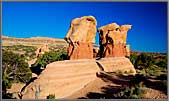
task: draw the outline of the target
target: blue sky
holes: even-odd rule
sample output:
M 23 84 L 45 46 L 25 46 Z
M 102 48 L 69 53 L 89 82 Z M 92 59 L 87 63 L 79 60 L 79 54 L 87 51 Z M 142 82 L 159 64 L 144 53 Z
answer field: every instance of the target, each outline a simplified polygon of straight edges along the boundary
M 59 38 L 64 38 L 69 28 L 71 20 L 75 18 L 89 15 L 93 15 L 97 21 L 97 28 L 114 22 L 120 25 L 125 24 L 132 24 L 132 29 L 128 31 L 127 42 L 130 46 L 131 50 L 146 52 L 167 52 L 167 2 L 2 2 L 2 35 L 22 38 L 39 36 Z M 98 44 L 99 37 L 97 32 L 96 40 L 96 44 Z

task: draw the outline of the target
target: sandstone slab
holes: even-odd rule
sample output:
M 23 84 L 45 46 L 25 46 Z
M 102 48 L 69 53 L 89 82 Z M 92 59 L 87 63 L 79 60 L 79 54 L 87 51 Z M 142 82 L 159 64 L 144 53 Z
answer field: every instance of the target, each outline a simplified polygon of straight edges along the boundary
M 22 97 L 22 99 L 35 99 L 35 97 L 38 97 L 38 99 L 46 99 L 46 97 L 50 94 L 55 94 L 55 96 L 57 99 L 64 98 L 81 89 L 90 82 L 96 79 L 96 72 L 100 71 L 99 70 L 95 61 L 96 60 L 89 59 L 91 60 L 85 59 L 81 59 L 83 60 L 68 60 L 64 61 L 54 62 L 48 65 L 47 66 L 47 67 L 40 75 L 36 80 L 26 87 L 26 88 L 22 93 L 21 91 Z
M 46 99 L 46 97 L 50 94 L 55 94 L 56 99 L 63 99 L 78 91 L 83 88 L 89 83 L 93 81 L 97 78 L 97 73 L 99 73 L 101 71 L 110 72 L 114 72 L 118 73 L 118 72 L 129 75 L 134 75 L 136 72 L 133 65 L 132 64 L 127 58 L 123 57 L 116 57 L 112 58 L 102 58 L 98 60 L 90 59 L 70 60 L 61 61 L 55 62 L 52 63 L 47 65 L 46 69 L 39 75 L 35 81 L 30 84 L 21 92 L 22 98 L 23 99 L 36 99 L 34 98 L 42 99 Z
M 135 75 L 136 73 L 136 71 L 133 65 L 128 58 L 124 57 L 116 57 L 114 58 L 102 58 L 99 60 L 97 60 L 97 63 L 100 64 L 100 65 L 103 69 L 103 71 L 108 72 L 113 72 L 120 73 L 128 75 Z

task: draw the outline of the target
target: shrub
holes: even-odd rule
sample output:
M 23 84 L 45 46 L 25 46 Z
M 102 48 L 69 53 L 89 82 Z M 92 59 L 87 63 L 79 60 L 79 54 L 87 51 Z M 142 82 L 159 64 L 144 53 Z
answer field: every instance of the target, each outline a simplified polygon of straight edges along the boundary
M 31 79 L 32 73 L 29 67 L 28 68 L 28 63 L 25 62 L 25 58 L 17 54 L 11 53 L 13 52 L 3 50 L 2 53 L 2 81 L 3 93 L 5 93 L 7 88 L 10 88 L 14 82 L 17 83 L 19 82 L 26 83 Z
M 38 58 L 36 62 L 31 66 L 35 67 L 38 66 L 39 67 L 46 68 L 46 65 L 50 63 L 55 61 L 59 61 L 68 59 L 67 53 L 63 50 L 57 50 L 59 51 L 54 52 L 56 51 L 51 51 L 47 52 L 39 57 Z
M 137 55 L 133 53 L 132 55 L 131 53 L 131 56 L 129 58 L 133 65 L 134 65 L 136 61 L 138 56 Z
M 143 53 L 139 55 L 133 54 L 129 57 L 130 60 L 133 64 L 135 68 L 140 70 L 139 72 L 145 76 L 149 76 L 153 75 L 160 74 L 161 71 L 164 70 L 167 66 L 167 59 L 165 59 L 155 60 L 155 59 L 151 54 Z
M 2 72 L 3 79 L 7 79 L 13 82 L 21 82 L 25 83 L 29 81 L 31 78 L 31 71 L 28 65 L 29 64 L 25 62 L 25 58 L 17 54 L 15 54 L 11 52 L 6 51 L 2 51 L 2 64 L 3 74 Z
M 53 94 L 49 94 L 49 96 L 47 96 L 47 99 L 55 99 L 55 95 Z
M 18 45 L 13 45 L 11 46 L 3 46 L 3 49 L 5 49 L 9 51 L 9 50 L 12 51 L 16 51 L 14 52 L 18 53 L 22 51 L 24 54 L 21 55 L 23 55 L 27 58 L 33 59 L 34 57 L 35 59 L 35 52 L 36 48 L 34 46 L 30 46 Z
M 139 69 L 144 69 L 154 65 L 155 61 L 153 57 L 150 55 L 148 55 L 144 53 L 143 53 L 141 54 L 137 57 L 135 64 L 134 65 L 134 66 Z
M 141 98 L 143 94 L 147 93 L 145 89 L 144 91 L 144 87 L 143 89 L 144 86 L 142 82 L 138 83 L 140 84 L 136 84 L 132 86 L 124 87 L 121 88 L 121 91 L 116 94 L 112 95 L 116 98 L 123 98 L 132 99 L 136 99 Z
M 160 58 L 160 60 L 156 61 L 156 65 L 160 67 L 160 68 L 167 69 L 167 56 Z

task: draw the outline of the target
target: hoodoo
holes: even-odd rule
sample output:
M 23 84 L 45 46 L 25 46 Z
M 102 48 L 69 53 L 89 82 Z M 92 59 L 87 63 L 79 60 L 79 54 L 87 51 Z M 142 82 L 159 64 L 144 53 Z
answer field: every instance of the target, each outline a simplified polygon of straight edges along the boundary
M 72 20 L 70 27 L 67 34 L 64 39 L 68 42 L 69 45 L 67 49 L 69 58 L 70 60 L 75 59 L 92 59 L 93 57 L 93 43 L 95 43 L 96 29 L 97 22 L 95 18 L 92 16 L 84 16 L 80 18 L 76 18 Z
M 117 57 L 130 56 L 130 50 L 128 44 L 126 47 L 126 43 L 127 33 L 130 28 L 131 30 L 131 25 L 124 25 L 120 26 L 115 23 L 111 23 L 113 24 L 110 24 L 103 26 L 98 29 L 99 35 L 100 41 L 99 39 L 100 47 L 100 57 L 104 58 L 107 57 Z

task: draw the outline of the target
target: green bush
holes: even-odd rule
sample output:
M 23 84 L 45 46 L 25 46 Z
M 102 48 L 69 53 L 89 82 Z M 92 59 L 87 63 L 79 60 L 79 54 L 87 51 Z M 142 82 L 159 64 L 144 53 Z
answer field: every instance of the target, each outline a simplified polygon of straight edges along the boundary
M 47 99 L 55 99 L 55 95 L 53 94 L 49 94 L 49 96 L 47 96 Z
M 2 72 L 3 79 L 7 79 L 13 82 L 21 82 L 25 83 L 29 81 L 31 78 L 32 73 L 28 65 L 29 64 L 25 62 L 25 58 L 17 54 L 15 54 L 11 52 L 6 51 L 2 51 L 2 66 L 3 74 Z
M 137 63 L 136 62 L 138 55 L 134 54 L 131 54 L 131 56 L 129 58 L 133 65 Z
M 133 57 L 134 59 L 135 61 L 133 63 L 136 69 L 144 69 L 154 65 L 155 61 L 155 59 L 150 55 L 143 53 L 141 54 L 136 57 L 137 56 L 132 57 L 131 60 L 132 60 Z
M 13 46 L 3 46 L 3 49 L 10 51 L 8 50 L 12 51 L 19 52 L 21 51 L 25 53 L 23 55 L 27 58 L 27 57 L 31 59 L 35 58 L 35 53 L 36 47 L 32 46 L 16 45 L 11 45 Z
M 56 61 L 67 60 L 68 58 L 67 53 L 63 50 L 60 50 L 56 51 L 51 51 L 47 52 L 39 57 L 38 58 L 36 62 L 31 66 L 35 67 L 38 66 L 39 67 L 46 68 L 46 65 L 52 62 Z
M 156 65 L 160 67 L 160 68 L 167 69 L 167 56 L 163 57 L 161 57 L 160 60 L 156 61 Z
M 21 83 L 26 83 L 31 79 L 32 75 L 32 73 L 29 67 L 28 68 L 28 63 L 25 62 L 25 58 L 17 54 L 15 54 L 9 51 L 2 50 L 2 80 L 3 94 L 5 94 L 7 88 L 10 88 L 14 82 L 16 83 L 23 82 Z
M 143 89 L 144 86 L 142 82 L 138 83 L 140 84 L 136 84 L 132 86 L 122 87 L 120 92 L 117 93 L 113 95 L 115 98 L 124 98 L 127 99 L 125 98 L 130 99 L 137 99 L 142 97 L 142 95 L 147 93 L 145 89 L 144 91 L 144 87 Z
M 154 56 L 151 54 L 145 53 L 143 53 L 139 55 L 133 54 L 131 54 L 131 56 L 129 58 L 132 63 L 137 70 L 138 71 L 140 72 L 137 72 L 145 76 L 160 76 L 162 73 L 163 75 L 162 71 L 166 71 L 167 67 L 167 58 L 166 56 L 162 56 L 158 54 L 154 54 Z

